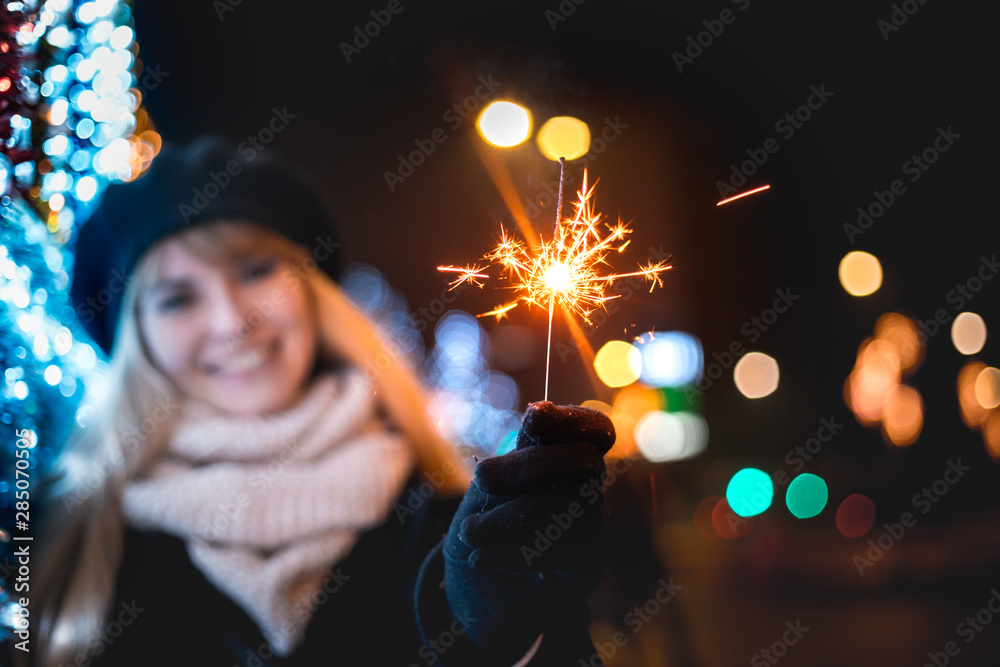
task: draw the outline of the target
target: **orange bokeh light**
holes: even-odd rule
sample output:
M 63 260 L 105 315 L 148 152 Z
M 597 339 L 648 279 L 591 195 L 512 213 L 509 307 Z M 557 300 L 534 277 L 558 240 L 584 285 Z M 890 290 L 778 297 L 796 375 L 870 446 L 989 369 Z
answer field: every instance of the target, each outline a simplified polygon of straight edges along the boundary
M 923 409 L 922 398 L 917 390 L 906 385 L 899 385 L 888 397 L 884 406 L 884 412 L 882 421 L 883 433 L 889 443 L 902 447 L 910 445 L 918 438 L 923 426 Z
M 982 406 L 976 396 L 975 387 L 978 376 L 987 366 L 983 363 L 975 359 L 965 364 L 958 374 L 957 391 L 962 419 L 969 428 L 977 428 L 981 426 L 989 414 L 989 410 Z

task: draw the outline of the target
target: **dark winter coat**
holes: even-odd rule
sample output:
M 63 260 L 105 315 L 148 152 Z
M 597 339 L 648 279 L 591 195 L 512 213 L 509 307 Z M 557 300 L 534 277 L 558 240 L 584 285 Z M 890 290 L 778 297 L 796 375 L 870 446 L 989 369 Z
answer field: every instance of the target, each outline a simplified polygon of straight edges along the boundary
M 345 560 L 331 568 L 324 590 L 315 597 L 316 609 L 301 645 L 286 659 L 272 656 L 265 638 L 244 611 L 210 583 L 189 559 L 184 541 L 166 534 L 127 529 L 122 566 L 105 636 L 94 643 L 96 650 L 78 665 L 100 667 L 152 667 L 158 665 L 202 665 L 216 667 L 248 667 L 314 665 L 378 665 L 410 667 L 435 664 L 436 659 L 421 638 L 414 613 L 414 587 L 421 562 L 445 533 L 461 498 L 433 496 L 426 500 L 410 490 L 418 486 L 413 482 L 398 500 L 398 507 L 381 526 L 364 533 Z

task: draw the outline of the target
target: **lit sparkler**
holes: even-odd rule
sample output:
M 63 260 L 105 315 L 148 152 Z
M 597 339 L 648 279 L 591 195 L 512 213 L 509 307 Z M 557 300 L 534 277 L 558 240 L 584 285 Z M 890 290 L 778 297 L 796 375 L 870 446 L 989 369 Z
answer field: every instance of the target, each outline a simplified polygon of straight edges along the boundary
M 658 285 L 662 287 L 661 273 L 672 267 L 665 260 L 639 265 L 636 271 L 624 273 L 602 273 L 605 267 L 611 268 L 608 257 L 612 252 L 623 252 L 630 242 L 628 236 L 632 230 L 624 223 L 609 224 L 593 207 L 594 186 L 589 186 L 585 170 L 573 218 L 562 218 L 562 172 L 560 179 L 560 192 L 554 236 L 550 241 L 541 240 L 537 247 L 529 247 L 527 243 L 511 236 L 501 227 L 500 241 L 493 250 L 482 257 L 486 265 L 475 264 L 463 267 L 439 266 L 437 270 L 459 274 L 450 284 L 452 290 L 465 282 L 481 286 L 490 276 L 483 272 L 497 264 L 510 282 L 509 288 L 519 293 L 514 301 L 478 316 L 495 316 L 499 319 L 521 302 L 542 307 L 547 305 L 549 314 L 548 348 L 546 366 L 545 399 L 547 398 L 552 319 L 555 302 L 588 322 L 595 309 L 604 307 L 605 302 L 621 295 L 608 295 L 604 292 L 616 280 L 640 275 L 650 282 L 650 292 Z

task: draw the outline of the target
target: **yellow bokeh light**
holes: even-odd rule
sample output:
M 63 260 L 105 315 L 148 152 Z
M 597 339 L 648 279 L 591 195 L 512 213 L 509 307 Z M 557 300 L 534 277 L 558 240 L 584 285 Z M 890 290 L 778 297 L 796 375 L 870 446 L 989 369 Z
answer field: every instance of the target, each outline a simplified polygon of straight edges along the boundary
M 595 354 L 594 365 L 595 371 L 602 382 L 612 388 L 622 387 L 634 383 L 640 376 L 642 363 L 641 352 L 634 346 L 629 343 L 621 341 L 609 341 Z
M 971 355 L 979 352 L 985 344 L 987 333 L 987 329 L 983 318 L 976 313 L 964 312 L 958 315 L 953 322 L 951 330 L 951 338 L 956 350 L 965 355 Z
M 491 144 L 500 147 L 512 147 L 521 143 L 527 139 L 530 134 L 531 124 L 530 116 L 527 110 L 515 103 L 504 101 L 497 101 L 486 107 L 479 117 L 476 123 L 478 130 L 485 140 Z
M 976 399 L 983 408 L 990 410 L 1000 406 L 1000 370 L 993 367 L 986 367 L 979 372 L 976 378 L 974 389 Z
M 866 252 L 860 251 L 851 251 L 841 261 L 839 267 L 839 278 L 844 289 L 853 296 L 866 296 L 875 292 L 881 286 L 883 274 L 881 265 L 876 257 Z
M 734 368 L 734 380 L 739 391 L 748 398 L 761 398 L 774 392 L 778 385 L 779 375 L 778 364 L 774 358 L 762 353 L 750 352 L 743 356 Z
M 539 149 L 546 158 L 557 162 L 560 157 L 571 160 L 584 156 L 589 150 L 591 139 L 589 128 L 585 122 L 569 116 L 552 117 L 541 126 L 536 139 Z
M 915 442 L 921 431 L 923 424 L 923 406 L 921 396 L 917 390 L 907 385 L 899 385 L 888 397 L 884 405 L 882 421 L 883 431 L 888 441 L 900 447 L 907 446 Z

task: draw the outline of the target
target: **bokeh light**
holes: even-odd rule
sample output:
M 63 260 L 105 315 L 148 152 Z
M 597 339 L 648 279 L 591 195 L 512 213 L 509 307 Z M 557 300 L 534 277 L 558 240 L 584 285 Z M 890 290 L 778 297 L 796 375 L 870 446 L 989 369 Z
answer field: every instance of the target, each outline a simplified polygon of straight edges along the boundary
M 706 447 L 708 434 L 707 425 L 701 416 L 685 412 L 677 412 L 671 413 L 657 410 L 653 410 L 642 416 L 636 426 L 634 437 L 639 452 L 647 459 L 654 462 L 663 462 L 690 458 L 704 451 Z
M 741 516 L 748 517 L 758 515 L 770 507 L 773 497 L 773 484 L 769 475 L 761 470 L 754 468 L 744 468 L 736 473 L 729 482 L 726 492 L 726 499 L 732 510 Z
M 847 538 L 859 537 L 867 533 L 871 528 L 875 519 L 875 505 L 871 499 L 861 494 L 852 494 L 842 501 L 836 512 L 836 523 L 838 531 Z
M 916 370 L 923 357 L 923 346 L 920 340 L 918 329 L 913 320 L 899 313 L 891 312 L 882 315 L 877 322 L 875 328 L 875 338 L 896 347 L 895 353 L 899 361 L 900 371 L 910 373 Z
M 969 360 L 959 372 L 957 382 L 957 391 L 962 419 L 969 428 L 978 428 L 986 419 L 989 412 L 979 401 L 976 395 L 976 385 L 980 373 L 987 368 L 985 364 L 977 360 Z
M 841 261 L 839 267 L 839 276 L 841 284 L 848 293 L 854 296 L 866 296 L 872 294 L 881 286 L 883 274 L 881 266 L 877 258 L 869 253 L 861 251 L 848 252 Z
M 982 434 L 985 447 L 988 453 L 994 461 L 1000 461 L 1000 411 L 992 411 L 985 420 L 982 426 Z
M 625 386 L 633 383 L 640 378 L 642 366 L 642 356 L 638 349 L 629 343 L 622 341 L 609 341 L 596 354 L 593 362 L 595 370 L 600 380 L 609 387 L 616 388 Z
M 716 507 L 724 499 L 717 495 L 710 495 L 702 500 L 697 506 L 693 515 L 693 522 L 696 532 L 704 539 L 710 541 L 718 540 L 720 536 L 713 524 L 713 514 Z
M 539 149 L 546 158 L 557 162 L 561 156 L 568 160 L 572 160 L 583 156 L 588 152 L 591 141 L 590 131 L 586 123 L 578 119 L 567 116 L 559 116 L 551 118 L 545 122 L 539 130 L 536 139 Z
M 778 385 L 779 377 L 778 364 L 774 358 L 762 353 L 751 352 L 744 355 L 736 365 L 734 369 L 734 380 L 739 391 L 748 398 L 754 399 L 766 396 L 775 391 Z
M 990 410 L 1000 405 L 1000 370 L 994 367 L 986 367 L 981 370 L 977 376 L 974 387 L 976 399 L 983 408 Z
M 821 477 L 808 473 L 803 473 L 791 481 L 786 492 L 786 504 L 789 510 L 796 518 L 803 519 L 817 516 L 825 507 L 828 499 L 828 491 L 826 483 Z
M 635 384 L 622 389 L 615 398 L 610 417 L 615 428 L 617 437 L 616 442 L 609 454 L 620 459 L 639 454 L 634 438 L 635 429 L 641 418 L 650 411 L 661 410 L 664 408 L 662 393 L 639 384 Z
M 642 354 L 641 380 L 647 384 L 658 387 L 676 387 L 694 383 L 701 377 L 703 366 L 703 351 L 699 339 L 687 333 L 678 331 L 669 332 L 650 332 L 640 337 L 635 344 Z
M 593 409 L 598 411 L 606 415 L 610 416 L 613 409 L 611 405 L 603 401 L 595 399 L 591 399 L 581 402 L 581 407 Z
M 721 537 L 729 540 L 742 538 L 752 530 L 754 523 L 754 519 L 737 513 L 732 509 L 726 499 L 722 498 L 716 503 L 711 516 L 713 526 L 717 534 Z
M 498 147 L 513 147 L 525 141 L 530 134 L 531 123 L 530 115 L 526 109 L 512 102 L 506 101 L 496 101 L 485 108 L 477 120 L 476 125 L 480 133 L 487 142 Z
M 961 354 L 968 355 L 976 354 L 984 347 L 987 336 L 987 328 L 985 322 L 981 316 L 972 312 L 964 312 L 957 315 L 951 326 L 951 338 L 955 347 Z
M 907 446 L 916 441 L 922 429 L 923 423 L 923 405 L 921 397 L 917 390 L 907 385 L 898 385 L 889 395 L 884 405 L 882 421 L 883 432 L 887 440 L 897 446 Z

